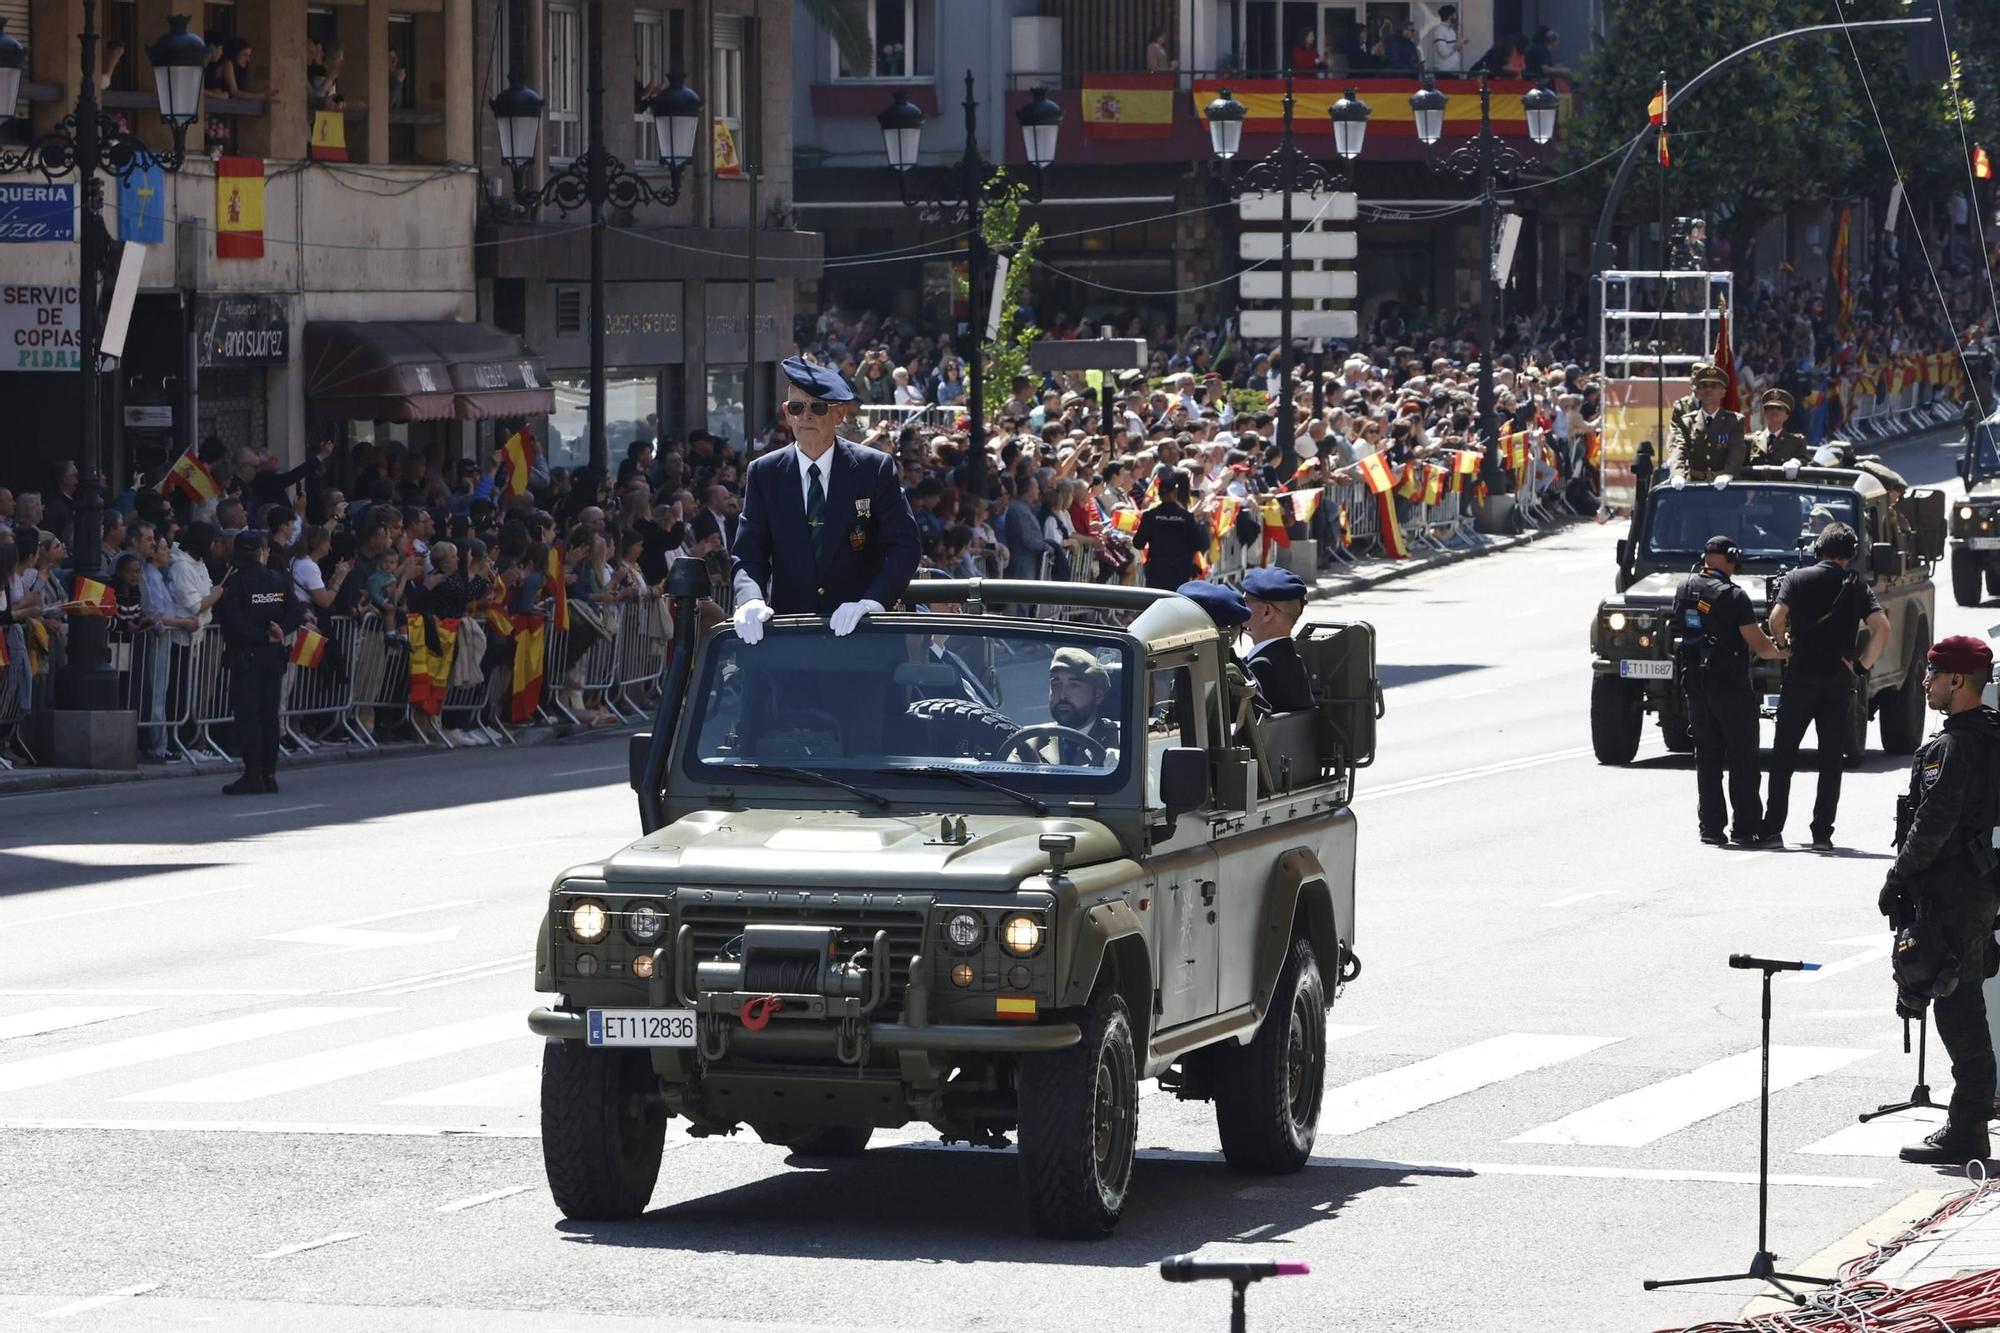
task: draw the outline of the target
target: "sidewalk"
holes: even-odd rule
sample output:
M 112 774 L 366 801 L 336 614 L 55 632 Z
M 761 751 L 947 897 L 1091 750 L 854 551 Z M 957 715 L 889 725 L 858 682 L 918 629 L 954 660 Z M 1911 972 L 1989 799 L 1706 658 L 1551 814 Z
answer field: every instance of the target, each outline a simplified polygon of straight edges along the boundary
M 1427 550 L 1403 560 L 1376 557 L 1363 559 L 1354 568 L 1322 572 L 1308 600 L 1319 600 L 1339 597 L 1416 575 L 1447 565 L 1500 553 L 1582 525 L 1590 525 L 1589 519 L 1565 518 L 1520 534 L 1485 536 L 1480 547 L 1451 549 L 1441 552 Z

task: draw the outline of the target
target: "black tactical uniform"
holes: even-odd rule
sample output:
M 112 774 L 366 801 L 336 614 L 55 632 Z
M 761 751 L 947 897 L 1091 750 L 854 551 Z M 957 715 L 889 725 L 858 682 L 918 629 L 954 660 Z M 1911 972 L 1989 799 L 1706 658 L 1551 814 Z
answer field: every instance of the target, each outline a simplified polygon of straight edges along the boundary
M 1761 823 L 1758 783 L 1758 704 L 1748 674 L 1748 647 L 1740 630 L 1757 621 L 1749 596 L 1722 571 L 1705 569 L 1685 580 L 1673 605 L 1672 620 L 1678 643 L 1677 667 L 1686 702 L 1696 761 L 1699 831 L 1704 841 L 1720 843 L 1733 813 L 1729 836 L 1747 842 L 1759 836 Z M 1724 804 L 1723 775 L 1728 774 L 1728 805 Z
M 1143 578 L 1148 587 L 1172 590 L 1199 577 L 1196 555 L 1209 549 L 1210 533 L 1202 521 L 1189 511 L 1169 491 L 1169 498 L 1145 513 L 1133 537 L 1133 546 L 1147 552 Z
M 1788 607 L 1792 657 L 1786 669 L 1776 717 L 1764 827 L 1766 833 L 1782 835 L 1788 814 L 1789 790 L 1800 744 L 1809 725 L 1815 730 L 1820 773 L 1810 833 L 1814 841 L 1830 841 L 1838 807 L 1855 694 L 1858 631 L 1864 620 L 1881 609 L 1873 592 L 1860 576 L 1827 559 L 1787 574 L 1776 600 Z
M 1983 992 L 1987 944 L 1992 937 L 1996 906 L 1993 827 L 2000 804 L 2000 714 L 1983 706 L 1950 715 L 1915 755 L 1907 798 L 1914 809 L 1882 897 L 1885 913 L 1899 895 L 1918 916 L 1938 922 L 1942 942 L 1957 959 L 1958 983 L 1950 995 L 1934 1000 L 1935 1028 L 1952 1060 L 1953 1088 L 1945 1130 L 1950 1143 L 1966 1149 L 1965 1156 L 1986 1156 L 1997 1073 Z
M 276 790 L 275 771 L 279 747 L 279 711 L 290 640 L 302 623 L 305 603 L 291 596 L 289 577 L 262 562 L 262 539 L 239 533 L 236 550 L 237 560 L 214 612 L 224 637 L 230 670 L 237 742 L 245 766 L 240 780 L 224 788 L 225 795 L 258 794 Z M 279 627 L 280 638 L 271 638 L 271 626 Z

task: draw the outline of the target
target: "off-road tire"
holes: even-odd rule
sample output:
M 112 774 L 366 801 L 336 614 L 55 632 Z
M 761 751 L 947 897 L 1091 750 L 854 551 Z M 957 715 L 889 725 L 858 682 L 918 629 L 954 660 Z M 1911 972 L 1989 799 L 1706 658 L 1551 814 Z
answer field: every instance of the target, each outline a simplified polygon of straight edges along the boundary
M 1591 692 L 1590 718 L 1593 749 L 1599 764 L 1619 766 L 1630 763 L 1635 756 L 1640 743 L 1643 711 L 1639 689 L 1614 675 L 1600 674 L 1593 677 Z
M 1251 1174 L 1288 1174 L 1302 1169 L 1314 1148 L 1326 1072 L 1326 1000 L 1324 986 L 1310 942 L 1301 936 L 1292 941 L 1272 1002 L 1249 1044 L 1224 1046 L 1218 1063 L 1215 1106 L 1223 1154 L 1233 1170 Z
M 1989 597 L 2000 597 L 2000 563 L 1989 559 L 1981 561 L 1984 567 L 1986 592 Z
M 934 698 L 914 701 L 905 709 L 906 716 L 936 729 L 937 740 L 958 744 L 970 754 L 983 756 L 993 754 L 1019 727 L 1005 715 L 980 703 L 962 699 Z
M 1981 558 L 1970 550 L 1961 547 L 1951 550 L 1950 563 L 1952 588 L 1955 601 L 1961 606 L 1972 607 L 1980 605 L 1983 600 L 1982 580 L 1983 574 Z
M 1019 1169 L 1030 1226 L 1040 1235 L 1056 1239 L 1096 1239 L 1109 1235 L 1119 1221 L 1128 1198 L 1136 1156 L 1138 1064 L 1132 1024 L 1123 998 L 1106 990 L 1076 1015 L 1083 1037 L 1075 1048 L 1023 1056 L 1018 1076 Z
M 865 1126 L 822 1126 L 794 1136 L 785 1145 L 796 1155 L 808 1158 L 845 1158 L 858 1156 L 864 1153 L 872 1135 L 872 1128 Z
M 657 1080 L 647 1050 L 636 1048 L 593 1048 L 578 1040 L 553 1040 L 545 1043 L 541 1088 L 541 1133 L 545 1170 L 554 1202 L 566 1218 L 609 1222 L 637 1217 L 645 1211 L 658 1177 L 668 1115 L 657 1093 Z
M 1899 755 L 1913 754 L 1923 740 L 1927 709 L 1923 680 L 1926 663 L 1927 628 L 1919 623 L 1910 660 L 1901 685 L 1884 700 L 1879 715 L 1879 729 L 1884 753 Z
M 1690 720 L 1684 715 L 1667 709 L 1661 712 L 1659 725 L 1664 746 L 1671 754 L 1691 754 L 1695 747 Z

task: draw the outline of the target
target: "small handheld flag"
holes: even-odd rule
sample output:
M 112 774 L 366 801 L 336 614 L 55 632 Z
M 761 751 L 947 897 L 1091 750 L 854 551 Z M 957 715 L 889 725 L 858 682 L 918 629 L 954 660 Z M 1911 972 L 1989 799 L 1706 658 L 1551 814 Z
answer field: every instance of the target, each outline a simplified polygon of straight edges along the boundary
M 292 664 L 308 670 L 319 668 L 325 656 L 327 647 L 327 638 L 311 627 L 302 627 L 295 636 L 289 660 Z

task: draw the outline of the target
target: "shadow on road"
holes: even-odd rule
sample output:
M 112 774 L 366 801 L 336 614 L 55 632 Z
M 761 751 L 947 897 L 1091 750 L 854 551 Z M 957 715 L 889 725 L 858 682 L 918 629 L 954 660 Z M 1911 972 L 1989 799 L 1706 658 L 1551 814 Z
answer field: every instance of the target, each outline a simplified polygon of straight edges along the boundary
M 1911 761 L 1909 757 L 1868 752 L 1859 763 L 1842 770 L 1848 775 L 1894 772 L 1908 773 Z M 1684 771 L 1692 773 L 1695 765 L 1693 753 L 1666 753 L 1635 760 L 1625 767 L 1642 771 Z M 1808 787 L 1817 780 L 1818 762 L 1817 751 L 1802 747 L 1794 768 L 1794 787 L 1804 782 Z M 1761 772 L 1770 772 L 1771 750 L 1759 749 L 1759 768 Z
M 0 851 L 0 897 L 114 881 L 133 880 L 154 876 L 214 868 L 223 863 L 198 861 L 187 862 L 167 861 L 139 864 L 93 865 Z
M 1430 663 L 1414 665 L 1400 665 L 1380 663 L 1377 668 L 1377 676 L 1384 691 L 1490 668 L 1491 663 Z

